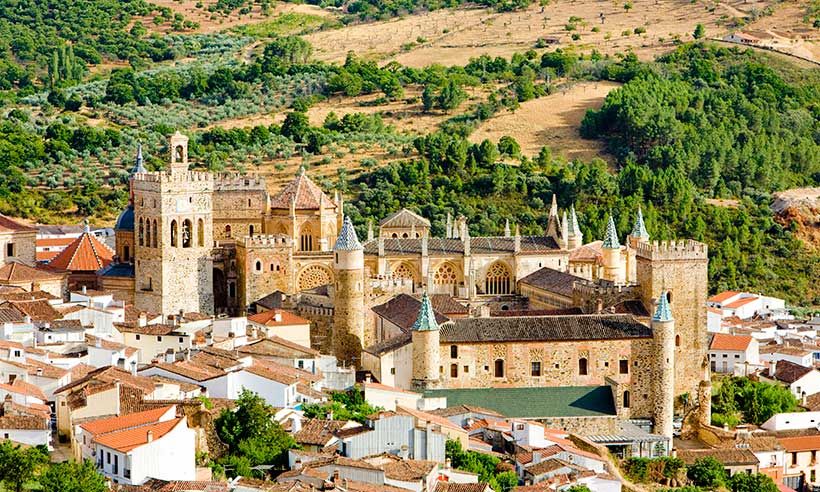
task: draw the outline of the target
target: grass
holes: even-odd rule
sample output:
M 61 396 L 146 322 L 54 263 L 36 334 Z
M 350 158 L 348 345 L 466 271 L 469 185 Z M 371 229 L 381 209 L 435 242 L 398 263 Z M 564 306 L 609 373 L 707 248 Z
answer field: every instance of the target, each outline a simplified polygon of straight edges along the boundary
M 316 15 L 294 12 L 286 12 L 268 21 L 258 23 L 243 25 L 232 29 L 232 31 L 245 35 L 257 38 L 270 38 L 278 36 L 304 34 L 321 29 L 328 29 L 337 27 L 341 24 L 337 20 L 332 20 Z

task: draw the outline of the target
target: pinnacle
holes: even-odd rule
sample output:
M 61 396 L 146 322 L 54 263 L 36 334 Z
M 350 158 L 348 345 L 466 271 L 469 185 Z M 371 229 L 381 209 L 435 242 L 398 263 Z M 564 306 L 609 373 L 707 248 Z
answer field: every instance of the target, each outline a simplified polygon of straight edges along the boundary
M 363 247 L 359 241 L 352 223 L 348 215 L 344 219 L 343 225 L 334 247 L 334 251 L 350 251 L 363 250 Z
M 653 321 L 661 321 L 661 322 L 673 320 L 671 309 L 668 299 L 668 295 L 667 291 L 663 290 L 659 298 L 656 310 L 653 316 Z
M 645 226 L 641 208 L 639 206 L 637 213 L 635 223 L 631 235 L 633 237 L 648 239 L 649 235 L 647 231 Z
M 418 317 L 412 327 L 412 330 L 419 331 L 437 331 L 439 328 L 431 302 L 426 291 L 422 295 L 420 311 Z
M 620 244 L 618 238 L 617 230 L 615 226 L 613 217 L 610 213 L 608 220 L 608 223 L 605 237 L 603 243 L 603 248 L 610 249 L 620 249 Z

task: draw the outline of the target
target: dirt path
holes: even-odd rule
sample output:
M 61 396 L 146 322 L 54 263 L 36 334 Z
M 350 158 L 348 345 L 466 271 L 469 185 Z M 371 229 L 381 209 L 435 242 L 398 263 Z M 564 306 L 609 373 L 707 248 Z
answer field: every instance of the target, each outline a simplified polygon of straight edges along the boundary
M 470 137 L 471 142 L 479 142 L 486 139 L 496 142 L 504 135 L 513 136 L 521 146 L 523 155 L 535 156 L 543 146 L 548 146 L 556 153 L 563 155 L 570 159 L 578 158 L 587 160 L 593 157 L 606 158 L 602 144 L 597 141 L 581 139 L 578 130 L 580 123 L 588 109 L 600 107 L 609 92 L 620 84 L 606 82 L 577 84 L 564 91 L 523 103 L 519 109 L 514 112 L 506 112 L 483 123 Z

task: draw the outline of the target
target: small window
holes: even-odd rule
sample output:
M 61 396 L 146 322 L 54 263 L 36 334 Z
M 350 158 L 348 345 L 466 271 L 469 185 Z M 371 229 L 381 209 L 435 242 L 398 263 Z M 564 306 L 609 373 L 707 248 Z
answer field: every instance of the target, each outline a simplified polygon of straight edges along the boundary
M 255 269 L 257 272 L 261 272 L 262 270 L 262 265 L 261 261 L 257 260 L 255 264 Z
M 676 335 L 675 338 L 675 345 L 676 347 L 680 347 L 681 343 L 681 340 L 680 335 Z
M 504 360 L 502 359 L 496 359 L 494 365 L 494 375 L 496 378 L 500 378 L 504 377 Z
M 450 348 L 450 357 L 454 359 L 457 358 L 458 358 L 458 346 L 456 345 L 451 345 Z
M 157 340 L 158 342 L 162 342 L 162 336 L 157 336 Z
M 629 367 L 628 360 L 622 358 L 619 362 L 619 373 L 622 374 L 628 374 L 629 370 Z
M 466 365 L 464 366 L 463 367 L 463 372 L 465 373 L 469 373 L 469 367 L 470 366 Z
M 179 343 L 184 343 L 184 337 L 179 337 Z
M 487 365 L 484 366 L 484 371 L 487 372 L 489 371 L 489 366 Z
M 141 335 L 140 334 L 136 334 L 135 337 L 136 340 L 140 340 L 141 339 Z
M 536 377 L 540 377 L 541 375 L 541 362 L 539 361 L 532 361 L 531 364 L 531 376 Z
M 303 369 L 304 367 L 304 362 L 303 360 L 299 360 L 297 363 L 297 367 L 300 369 Z
M 588 362 L 586 358 L 581 358 L 578 363 L 579 371 L 579 375 L 588 375 Z
M 451 364 L 450 369 L 450 377 L 453 378 L 457 378 L 458 376 L 458 365 L 456 364 Z
M 11 257 L 15 256 L 15 250 L 14 243 L 7 243 L 6 246 L 6 255 L 7 257 Z
M 739 354 L 735 354 L 734 357 L 735 359 L 739 359 L 740 357 L 740 355 Z
M 391 367 L 390 369 L 390 373 L 391 375 L 395 375 L 396 374 L 396 370 L 395 367 Z
M 630 393 L 628 390 L 623 392 L 623 407 L 626 408 L 630 408 Z

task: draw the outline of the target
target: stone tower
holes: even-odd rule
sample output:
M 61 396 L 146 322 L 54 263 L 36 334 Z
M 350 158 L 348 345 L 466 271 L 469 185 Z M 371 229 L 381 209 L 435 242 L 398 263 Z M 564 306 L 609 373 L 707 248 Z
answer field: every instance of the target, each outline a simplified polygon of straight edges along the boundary
M 666 291 L 662 291 L 659 297 L 656 309 L 651 322 L 651 326 L 653 333 L 654 353 L 653 358 L 655 387 L 652 395 L 653 401 L 654 432 L 672 439 L 673 435 L 675 369 L 675 324 Z
M 604 240 L 602 245 L 603 273 L 602 277 L 606 280 L 617 283 L 623 282 L 621 254 L 621 247 L 612 215 L 610 214 L 608 218 L 608 224 Z
M 359 365 L 364 339 L 364 260 L 363 247 L 357 237 L 355 230 L 349 217 L 345 217 L 339 234 L 334 247 L 334 258 L 335 290 L 333 332 L 334 351 L 337 358 L 350 364 Z
M 138 309 L 161 313 L 166 316 L 183 312 L 214 313 L 212 250 L 213 245 L 212 212 L 213 181 L 211 173 L 188 171 L 188 138 L 178 132 L 169 139 L 171 155 L 169 170 L 151 173 L 145 172 L 134 175 L 135 269 L 135 304 Z
M 642 242 L 636 245 L 637 275 L 641 299 L 645 306 L 652 306 L 655 299 L 659 298 L 662 291 L 667 291 L 675 322 L 675 358 L 677 366 L 675 372 L 675 395 L 678 396 L 688 392 L 693 402 L 703 375 L 702 365 L 708 346 L 706 323 L 706 301 L 708 290 L 708 249 L 705 244 L 691 240 L 686 241 Z
M 571 250 L 575 249 L 583 245 L 583 234 L 580 229 L 576 212 L 573 204 L 570 208 L 570 213 L 567 230 L 567 247 Z
M 412 328 L 412 384 L 414 388 L 420 390 L 429 389 L 437 387 L 440 380 L 439 374 L 440 360 L 440 337 L 439 328 L 428 294 L 424 292 L 421 301 L 421 305 L 418 317 Z

